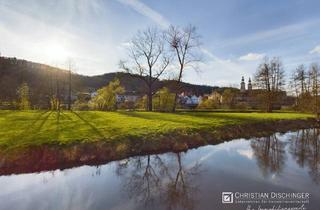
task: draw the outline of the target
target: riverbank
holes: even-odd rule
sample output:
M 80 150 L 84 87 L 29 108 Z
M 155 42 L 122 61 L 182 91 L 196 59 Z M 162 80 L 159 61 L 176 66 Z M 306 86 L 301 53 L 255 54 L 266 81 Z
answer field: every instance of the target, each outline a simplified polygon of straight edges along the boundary
M 49 115 L 44 122 L 40 120 L 42 126 L 39 132 L 40 140 L 35 137 L 36 144 L 32 144 L 30 137 L 25 136 L 26 141 L 23 145 L 23 139 L 12 139 L 18 141 L 13 148 L 15 142 L 11 142 L 7 148 L 4 143 L 6 139 L 1 135 L 0 166 L 0 174 L 23 173 L 68 168 L 85 164 L 96 165 L 137 155 L 161 153 L 170 151 L 177 152 L 209 144 L 216 144 L 228 140 L 239 138 L 247 138 L 267 136 L 275 132 L 282 132 L 313 127 L 315 126 L 315 120 L 309 115 L 289 113 L 270 113 L 272 114 L 260 113 L 184 113 L 171 114 L 165 113 L 129 112 L 128 113 L 82 112 L 74 113 L 70 112 L 60 113 L 60 118 L 64 117 L 63 121 L 76 124 L 74 125 L 56 125 L 64 138 L 56 139 L 49 139 L 50 135 L 47 135 L 48 140 L 44 141 L 45 134 L 50 134 L 50 126 L 53 121 L 57 122 L 57 119 L 50 119 L 50 115 L 57 115 L 57 113 L 46 113 Z M 74 115 L 90 124 L 89 127 L 100 134 L 105 135 L 113 129 L 114 133 L 121 132 L 127 129 L 128 132 L 119 134 L 122 138 L 112 138 L 74 140 L 67 141 L 69 136 L 73 133 L 83 134 L 86 130 L 69 116 Z M 113 118 L 105 119 L 105 122 L 110 122 L 103 127 L 98 126 L 97 123 L 101 120 L 100 115 L 118 117 L 127 116 L 121 119 Z M 33 126 L 29 125 L 29 129 L 33 129 L 38 124 L 39 116 L 47 115 L 44 113 L 38 113 L 36 122 L 33 121 Z M 176 125 L 179 129 L 166 130 L 169 125 Z M 95 114 L 96 118 L 90 121 L 87 121 L 88 115 Z M 73 130 L 69 132 L 65 126 L 72 126 Z M 117 126 L 124 129 L 115 130 Z M 159 131 L 155 132 L 155 128 L 159 128 Z M 37 137 L 36 132 L 31 135 Z M 20 112 L 15 113 L 17 114 L 21 116 Z M 59 119 L 59 124 L 63 120 Z M 113 122 L 117 120 L 119 124 Z

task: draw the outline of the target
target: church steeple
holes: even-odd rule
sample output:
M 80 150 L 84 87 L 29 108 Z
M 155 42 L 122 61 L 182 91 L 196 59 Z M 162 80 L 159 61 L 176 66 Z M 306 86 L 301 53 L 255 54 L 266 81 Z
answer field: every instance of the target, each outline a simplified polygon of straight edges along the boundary
M 252 90 L 252 86 L 251 79 L 249 76 L 248 85 L 248 90 L 251 91 Z
M 240 90 L 241 92 L 245 92 L 245 83 L 243 75 L 242 78 L 240 86 Z

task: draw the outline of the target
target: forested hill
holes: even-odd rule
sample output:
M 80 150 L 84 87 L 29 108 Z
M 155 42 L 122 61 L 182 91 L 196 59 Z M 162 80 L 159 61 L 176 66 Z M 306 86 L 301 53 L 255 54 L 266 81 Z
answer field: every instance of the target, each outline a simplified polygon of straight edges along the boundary
M 22 83 L 26 82 L 30 89 L 32 103 L 36 103 L 57 92 L 57 88 L 63 94 L 68 88 L 68 71 L 47 65 L 14 58 L 0 57 L 0 101 L 6 101 L 15 100 L 17 96 L 17 89 Z M 76 74 L 72 74 L 72 91 L 75 95 L 78 92 L 90 92 L 102 87 L 109 83 L 112 80 L 117 77 L 120 81 L 127 91 L 134 91 L 143 94 L 145 89 L 143 81 L 138 76 L 131 75 L 127 73 L 119 72 L 114 73 L 108 73 L 103 75 L 93 76 L 87 76 Z M 213 89 L 218 89 L 218 87 L 199 85 L 184 83 L 182 91 L 185 91 L 196 94 L 200 94 L 211 93 Z M 173 81 L 167 80 L 165 81 L 157 81 L 155 87 L 158 88 L 165 86 L 169 86 Z

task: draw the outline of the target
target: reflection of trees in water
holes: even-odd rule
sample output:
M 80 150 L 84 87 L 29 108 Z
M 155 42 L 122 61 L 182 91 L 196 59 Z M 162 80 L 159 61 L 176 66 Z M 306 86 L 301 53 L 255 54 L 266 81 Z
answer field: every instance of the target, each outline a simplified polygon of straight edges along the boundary
M 284 142 L 282 142 L 277 138 L 276 134 L 272 134 L 274 135 L 267 137 L 258 138 L 251 141 L 251 146 L 253 150 L 254 154 L 257 159 L 257 161 L 258 165 L 262 172 L 264 176 L 268 176 L 271 173 L 280 173 L 284 167 L 285 157 Z
M 320 156 L 319 152 L 320 148 L 320 133 L 319 129 L 313 128 L 315 129 L 307 129 L 298 131 L 296 135 L 292 136 L 290 148 L 290 152 L 297 163 L 300 167 L 305 167 L 306 165 L 309 169 L 309 173 L 314 182 L 318 184 L 320 183 Z
M 198 191 L 197 187 L 194 184 L 194 179 L 198 174 L 200 165 L 196 164 L 190 168 L 184 167 L 181 161 L 181 152 L 176 154 L 178 165 L 177 170 L 170 170 L 171 174 L 169 178 L 169 182 L 167 183 L 165 191 L 166 197 L 166 202 L 168 209 L 176 209 L 180 207 L 183 209 L 194 209 L 195 200 L 196 194 Z
M 160 187 L 161 175 L 165 173 L 165 169 L 164 165 L 159 157 L 160 156 L 151 156 L 150 155 L 143 157 L 137 157 L 131 158 L 126 161 L 119 164 L 117 170 L 117 174 L 121 177 L 125 178 L 124 187 L 130 198 L 135 198 L 139 202 L 143 202 L 147 204 L 153 203 L 155 199 L 156 194 Z
M 143 202 L 145 206 L 149 206 L 150 208 L 158 202 L 166 202 L 161 204 L 166 205 L 168 209 L 175 209 L 179 208 L 186 209 L 193 209 L 194 203 L 195 193 L 197 189 L 194 185 L 194 178 L 196 177 L 199 167 L 198 163 L 190 167 L 184 167 L 181 160 L 181 153 L 175 153 L 176 164 L 169 164 L 170 161 L 163 161 L 160 156 L 156 155 L 131 158 L 125 161 L 119 162 L 118 166 L 116 170 L 117 175 L 123 179 L 123 188 L 130 198 L 134 198 L 138 202 Z

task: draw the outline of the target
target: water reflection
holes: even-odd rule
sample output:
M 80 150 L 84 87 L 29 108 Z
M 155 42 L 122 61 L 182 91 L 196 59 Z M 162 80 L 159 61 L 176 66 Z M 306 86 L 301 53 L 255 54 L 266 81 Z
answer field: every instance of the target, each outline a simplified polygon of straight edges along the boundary
M 94 166 L 85 166 L 64 170 L 58 170 L 46 172 L 4 176 L 0 176 L 0 210 L 10 209 L 25 210 L 50 209 L 70 209 L 81 210 L 94 209 L 98 210 L 113 209 L 184 209 L 188 210 L 207 209 L 246 209 L 241 205 L 225 205 L 221 203 L 221 192 L 227 191 L 236 192 L 264 192 L 268 191 L 283 192 L 309 192 L 313 196 L 307 209 L 317 209 L 320 204 L 320 157 L 319 153 L 320 145 L 320 129 L 309 129 L 283 134 L 276 134 L 266 137 L 248 140 L 240 139 L 222 143 L 217 145 L 211 145 L 179 153 L 170 153 L 132 157 L 124 160 L 111 162 L 107 164 Z
M 258 165 L 261 170 L 262 174 L 265 176 L 276 173 L 278 174 L 281 173 L 285 163 L 285 152 L 284 148 L 285 146 L 285 142 L 279 140 L 277 135 L 273 133 L 273 135 L 267 137 L 259 138 L 251 140 L 251 146 L 253 150 L 255 156 L 257 160 Z
M 116 171 L 118 176 L 122 177 L 124 191 L 126 191 L 129 198 L 134 198 L 138 202 L 142 202 L 147 205 L 152 204 L 155 200 L 157 193 L 161 188 L 162 174 L 165 174 L 166 167 L 158 155 L 152 156 L 148 155 L 145 157 L 138 157 L 127 159 L 129 160 L 119 162 L 118 166 Z
M 318 184 L 320 183 L 320 156 L 319 152 L 320 148 L 320 134 L 319 129 L 308 129 L 306 130 L 301 130 L 297 132 L 296 131 L 296 135 L 292 135 L 290 145 L 290 152 L 297 163 L 300 167 L 308 167 L 309 169 L 309 173 L 314 182 Z
M 194 209 L 194 207 L 197 195 L 196 194 L 199 190 L 195 183 L 195 179 L 199 178 L 201 164 L 197 163 L 190 167 L 186 167 L 182 165 L 181 158 L 181 153 L 176 153 L 176 159 L 178 164 L 178 168 L 175 175 L 174 173 L 169 174 L 169 181 L 166 186 L 165 192 L 166 196 L 165 202 L 169 209 L 177 209 L 180 207 L 183 209 Z
M 189 210 L 194 209 L 196 194 L 199 191 L 195 185 L 194 179 L 199 178 L 199 173 L 200 165 L 197 161 L 188 165 L 184 165 L 182 159 L 185 155 L 182 153 L 172 153 L 163 160 L 161 156 L 157 155 L 131 158 L 124 161 L 119 162 L 115 173 L 121 178 L 123 190 L 130 199 L 134 199 L 138 203 L 143 203 L 145 208 L 151 208 L 162 203 L 166 203 L 166 209 L 184 209 Z

